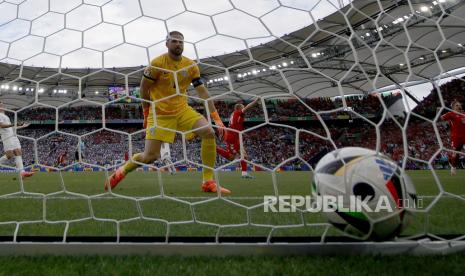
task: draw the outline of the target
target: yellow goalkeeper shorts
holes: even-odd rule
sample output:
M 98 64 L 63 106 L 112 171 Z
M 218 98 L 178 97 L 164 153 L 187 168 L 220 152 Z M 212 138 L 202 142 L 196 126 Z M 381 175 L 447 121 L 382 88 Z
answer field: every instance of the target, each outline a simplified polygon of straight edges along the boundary
M 157 140 L 169 143 L 173 143 L 175 136 L 175 130 L 184 132 L 191 130 L 198 121 L 204 117 L 193 109 L 192 107 L 188 107 L 176 115 L 157 115 L 157 127 L 154 127 L 154 117 L 151 109 L 147 119 L 146 140 Z M 167 128 L 162 130 L 160 127 Z

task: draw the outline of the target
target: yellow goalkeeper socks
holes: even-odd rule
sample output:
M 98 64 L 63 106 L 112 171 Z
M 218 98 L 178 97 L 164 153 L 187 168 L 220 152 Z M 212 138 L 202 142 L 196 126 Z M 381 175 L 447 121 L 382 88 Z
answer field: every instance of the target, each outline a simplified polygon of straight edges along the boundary
M 138 160 L 141 154 L 142 153 L 138 153 L 133 155 L 132 159 L 128 160 L 123 166 L 123 171 L 125 175 L 130 172 L 134 170 L 141 165 L 136 164 L 134 161 L 140 161 Z
M 211 139 L 202 139 L 201 144 L 201 156 L 203 165 L 213 168 L 214 168 L 216 159 L 216 142 L 214 138 L 209 138 Z M 208 168 L 203 168 L 203 181 L 212 180 L 213 178 L 213 170 Z

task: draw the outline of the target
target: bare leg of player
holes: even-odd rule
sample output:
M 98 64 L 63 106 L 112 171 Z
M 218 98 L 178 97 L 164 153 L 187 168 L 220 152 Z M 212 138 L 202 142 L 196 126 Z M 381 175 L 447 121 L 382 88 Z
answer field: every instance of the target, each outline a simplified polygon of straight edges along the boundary
M 456 159 L 457 161 L 458 155 L 454 153 L 452 154 L 451 155 L 450 161 L 451 171 L 451 175 L 454 176 L 457 174 L 456 169 L 457 163 Z
M 247 162 L 243 160 L 240 161 L 240 162 L 242 178 L 249 179 L 253 179 L 254 177 L 248 173 L 247 168 Z M 248 156 L 246 151 L 244 150 L 246 149 L 242 149 L 243 154 L 245 159 L 248 159 Z

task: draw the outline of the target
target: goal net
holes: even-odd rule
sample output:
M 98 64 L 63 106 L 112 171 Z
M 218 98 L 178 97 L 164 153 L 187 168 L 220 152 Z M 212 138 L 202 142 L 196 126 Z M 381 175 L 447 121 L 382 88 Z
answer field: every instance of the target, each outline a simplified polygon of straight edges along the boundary
M 438 240 L 443 245 L 460 244 L 465 236 L 465 218 L 462 211 L 465 206 L 465 172 L 461 169 L 465 156 L 459 148 L 452 148 L 448 124 L 440 116 L 451 110 L 454 99 L 465 105 L 464 56 L 464 2 L 457 0 L 387 0 L 255 1 L 229 0 L 219 1 L 181 0 L 177 1 L 119 0 L 107 1 L 9 0 L 0 2 L 0 100 L 20 142 L 25 170 L 36 173 L 26 179 L 20 176 L 13 156 L 0 166 L 0 239 L 4 244 L 32 242 L 167 243 L 280 243 L 319 244 L 355 242 L 361 246 L 377 244 L 362 242 L 340 231 L 328 222 L 322 213 L 313 213 L 289 201 L 290 212 L 265 212 L 266 198 L 270 196 L 310 196 L 314 167 L 325 154 L 335 149 L 350 146 L 369 148 L 390 157 L 412 178 L 419 200 L 409 226 L 392 241 L 392 246 L 421 244 L 430 249 Z M 104 191 L 105 180 L 136 153 L 144 151 L 146 130 L 142 127 L 143 115 L 140 83 L 145 69 L 152 59 L 166 52 L 166 37 L 173 29 L 184 34 L 184 56 L 193 59 L 226 127 L 237 103 L 247 105 L 258 99 L 245 113 L 245 129 L 237 131 L 242 150 L 230 159 L 217 155 L 213 175 L 218 185 L 231 190 L 232 194 L 206 193 L 201 191 L 202 177 L 201 140 L 190 132 L 168 129 L 176 134 L 169 151 L 173 166 L 161 159 L 139 167 L 112 190 Z M 191 86 L 184 96 L 177 80 L 183 71 L 163 71 L 165 75 L 174 75 L 176 94 L 167 97 L 186 97 L 190 106 L 213 124 L 207 102 Z M 451 176 L 450 157 L 457 153 L 456 175 Z M 217 137 L 217 146 L 226 149 L 226 143 Z M 153 111 L 162 100 L 149 103 Z M 240 173 L 245 160 L 248 174 Z M 31 123 L 27 128 L 21 128 L 22 123 Z M 2 143 L 0 155 L 6 155 Z

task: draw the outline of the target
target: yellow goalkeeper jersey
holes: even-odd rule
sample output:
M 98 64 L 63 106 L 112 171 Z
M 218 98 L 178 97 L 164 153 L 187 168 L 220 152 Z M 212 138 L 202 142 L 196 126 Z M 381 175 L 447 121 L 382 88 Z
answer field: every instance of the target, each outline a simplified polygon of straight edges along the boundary
M 144 74 L 155 82 L 150 89 L 150 96 L 152 101 L 163 99 L 155 104 L 157 115 L 175 115 L 185 110 L 188 106 L 188 101 L 186 96 L 188 88 L 192 81 L 200 78 L 200 72 L 198 67 L 195 62 L 188 58 L 183 56 L 180 61 L 173 60 L 167 53 L 153 59 L 151 62 L 151 66 L 146 69 Z M 173 96 L 177 93 L 176 88 L 178 85 L 180 94 Z

